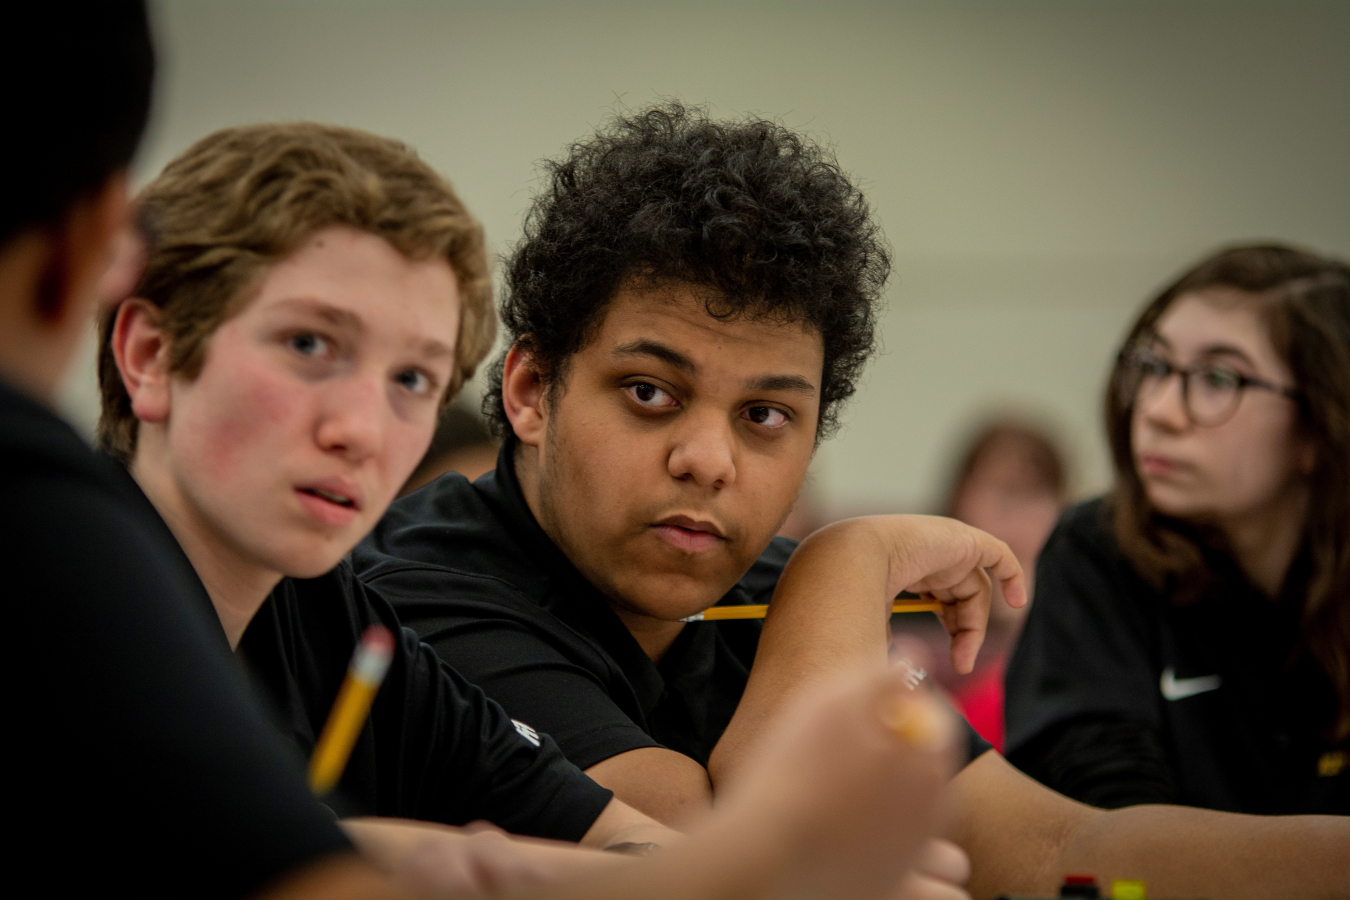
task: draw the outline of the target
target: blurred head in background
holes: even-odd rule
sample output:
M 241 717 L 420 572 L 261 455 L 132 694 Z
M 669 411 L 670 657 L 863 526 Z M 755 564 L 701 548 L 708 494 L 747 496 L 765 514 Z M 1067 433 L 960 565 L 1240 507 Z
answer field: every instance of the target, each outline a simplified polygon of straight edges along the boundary
M 1186 604 L 1220 581 L 1206 560 L 1209 550 L 1228 556 L 1257 588 L 1273 599 L 1288 591 L 1288 578 L 1308 579 L 1301 589 L 1303 644 L 1339 691 L 1339 733 L 1350 734 L 1350 267 L 1341 261 L 1283 246 L 1259 245 L 1226 249 L 1200 262 L 1157 296 L 1142 312 L 1117 359 L 1105 410 L 1116 478 L 1111 496 L 1115 532 L 1123 550 L 1146 580 Z
M 1006 542 L 1017 556 L 1030 580 L 1034 577 L 1036 559 L 1063 506 L 1068 492 L 1065 459 L 1053 438 L 1043 430 L 1031 424 L 1009 419 L 990 422 L 977 432 L 962 457 L 943 513 L 987 532 Z M 1014 629 L 1024 616 L 1027 608 L 1015 609 L 996 601 L 991 608 L 991 629 Z
M 127 170 L 148 117 L 154 58 L 144 3 L 139 0 L 110 0 L 96 4 L 56 2 L 26 5 L 9 13 L 5 51 L 0 56 L 0 76 L 6 86 L 6 138 L 0 142 L 0 167 L 9 177 L 4 200 L 0 205 L 0 377 L 39 399 L 50 401 L 85 329 L 94 304 L 125 290 L 138 268 L 137 252 L 124 231 L 128 217 Z

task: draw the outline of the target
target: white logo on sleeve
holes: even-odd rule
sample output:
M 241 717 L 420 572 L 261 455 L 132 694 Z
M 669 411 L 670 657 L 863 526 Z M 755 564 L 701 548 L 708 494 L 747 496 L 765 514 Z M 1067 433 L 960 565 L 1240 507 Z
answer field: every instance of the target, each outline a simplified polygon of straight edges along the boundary
M 1217 674 L 1205 676 L 1186 678 L 1176 678 L 1174 668 L 1169 666 L 1163 670 L 1160 681 L 1161 692 L 1165 699 L 1172 701 L 1180 700 L 1217 689 L 1221 686 L 1221 677 Z
M 537 747 L 541 746 L 541 742 L 537 731 L 525 723 L 518 720 L 512 719 L 512 723 L 519 734 L 533 745 Z

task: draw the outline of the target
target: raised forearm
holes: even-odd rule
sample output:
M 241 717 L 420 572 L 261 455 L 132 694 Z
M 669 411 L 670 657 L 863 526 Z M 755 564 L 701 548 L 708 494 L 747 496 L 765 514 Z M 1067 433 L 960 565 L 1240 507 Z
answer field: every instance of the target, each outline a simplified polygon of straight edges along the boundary
M 782 574 L 766 617 L 747 686 L 734 717 L 710 757 L 708 772 L 715 790 L 725 785 L 791 696 L 837 672 L 867 664 L 883 665 L 887 650 L 886 627 L 891 596 L 887 592 L 891 561 L 888 544 L 867 520 L 849 520 L 818 531 L 801 544 Z
M 715 790 L 734 778 L 746 754 L 792 696 L 841 671 L 882 666 L 887 652 L 886 626 L 893 597 L 906 588 L 941 600 L 940 619 L 952 638 L 952 659 L 957 671 L 969 672 L 984 636 L 991 595 L 990 574 L 1000 581 L 1006 601 L 1017 607 L 1025 603 L 1025 580 L 1019 563 L 1006 544 L 954 520 L 937 516 L 869 516 L 836 523 L 811 535 L 791 558 L 775 590 L 745 693 L 732 720 L 709 760 L 709 773 Z

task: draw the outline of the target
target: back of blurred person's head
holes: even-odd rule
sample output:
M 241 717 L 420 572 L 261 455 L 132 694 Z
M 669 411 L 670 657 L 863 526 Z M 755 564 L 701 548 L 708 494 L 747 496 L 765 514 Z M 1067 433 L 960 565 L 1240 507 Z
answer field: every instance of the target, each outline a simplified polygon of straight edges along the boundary
M 981 427 L 970 440 L 955 472 L 943 513 L 992 534 L 1008 544 L 1030 576 L 1034 571 L 1036 559 L 1068 495 L 1066 462 L 1054 439 L 1038 426 L 1015 420 L 996 420 Z M 997 603 L 995 616 L 1010 612 L 1005 604 Z
M 111 176 L 128 167 L 148 117 L 154 58 L 143 0 L 95 0 L 91 2 L 47 1 L 23 5 L 22 12 L 11 10 L 4 50 L 0 55 L 0 77 L 6 88 L 7 139 L 0 143 L 0 165 L 10 180 L 0 209 L 0 244 L 7 244 L 21 229 L 44 226 L 58 220 L 74 200 L 99 188 Z
M 63 366 L 74 341 L 65 334 L 82 330 L 89 304 L 126 211 L 124 177 L 148 117 L 154 59 L 144 0 L 98 0 L 94 2 L 48 1 L 9 10 L 0 60 L 0 82 L 6 86 L 6 139 L 0 143 L 0 169 L 10 178 L 0 210 L 0 260 L 5 273 L 0 299 L 0 364 L 6 376 L 41 390 Z M 52 348 L 34 347 L 49 330 L 54 334 Z

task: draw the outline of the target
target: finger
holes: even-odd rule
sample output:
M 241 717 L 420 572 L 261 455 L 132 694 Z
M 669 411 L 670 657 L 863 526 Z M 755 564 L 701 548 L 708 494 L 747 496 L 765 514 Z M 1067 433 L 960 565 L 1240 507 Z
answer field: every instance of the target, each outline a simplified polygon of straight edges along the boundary
M 960 847 L 951 841 L 940 838 L 933 838 L 924 845 L 915 861 L 914 867 L 915 873 L 946 881 L 957 886 L 964 885 L 971 875 L 971 866 L 968 856 Z
M 939 616 L 952 638 L 951 657 L 954 670 L 962 675 L 972 671 L 980 648 L 985 637 L 992 595 L 991 582 L 983 570 L 975 569 L 960 587 L 965 596 L 953 601 L 946 601 Z
M 987 570 L 992 577 L 998 580 L 1006 603 L 1013 608 L 1021 608 L 1026 604 L 1028 597 L 1025 574 L 1020 563 L 1006 543 L 981 532 L 981 567 Z
M 945 880 L 931 878 L 917 872 L 911 872 L 903 878 L 896 891 L 891 895 L 894 900 L 970 900 L 969 894 L 961 887 Z

